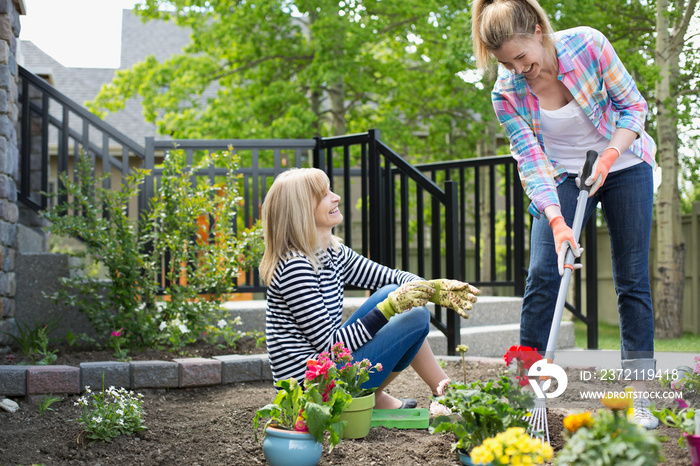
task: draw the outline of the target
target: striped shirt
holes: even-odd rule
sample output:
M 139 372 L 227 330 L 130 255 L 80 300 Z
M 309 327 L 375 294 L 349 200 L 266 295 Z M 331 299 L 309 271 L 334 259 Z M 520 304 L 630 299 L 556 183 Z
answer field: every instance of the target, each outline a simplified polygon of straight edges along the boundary
M 653 167 L 656 144 L 643 128 L 648 109 L 647 104 L 607 38 L 600 31 L 587 27 L 579 27 L 555 33 L 555 40 L 559 64 L 558 78 L 569 90 L 600 134 L 610 141 L 617 127 L 635 131 L 639 136 L 628 149 Z M 497 116 L 510 142 L 513 155 L 518 162 L 519 173 L 526 193 L 532 202 L 528 210 L 538 218 L 543 210 L 550 205 L 560 205 L 556 188 L 569 175 L 563 166 L 547 157 L 541 128 L 539 102 L 522 74 L 509 73 L 504 67 L 499 67 L 499 77 L 492 92 L 492 102 Z M 585 159 L 586 148 L 581 148 L 581 161 Z
M 342 318 L 344 285 L 348 284 L 362 288 L 376 290 L 388 284 L 403 284 L 420 278 L 410 273 L 391 269 L 365 258 L 343 244 L 338 250 L 330 248 L 318 253 L 323 266 L 316 273 L 309 259 L 300 253 L 290 253 L 286 259 L 278 263 L 267 291 L 266 334 L 268 353 L 273 376 L 275 381 L 292 377 L 303 381 L 307 359 L 316 358 L 321 352 L 330 352 L 332 345 L 341 341 L 352 352 L 368 342 L 387 321 L 378 309 L 374 309 L 364 317 L 341 329 Z

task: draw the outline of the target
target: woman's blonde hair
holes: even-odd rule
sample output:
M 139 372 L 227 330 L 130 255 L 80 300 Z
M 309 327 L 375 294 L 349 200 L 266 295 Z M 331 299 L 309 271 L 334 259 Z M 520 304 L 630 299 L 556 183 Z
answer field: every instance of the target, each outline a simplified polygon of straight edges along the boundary
M 270 284 L 277 264 L 291 252 L 303 253 L 310 261 L 316 271 L 321 264 L 315 255 L 319 247 L 314 212 L 330 187 L 329 179 L 325 172 L 315 168 L 292 168 L 276 177 L 262 204 L 261 221 L 264 234 L 265 250 L 259 268 L 260 276 L 265 283 Z M 339 247 L 339 239 L 332 235 L 331 246 L 335 248 Z
M 517 35 L 534 35 L 538 24 L 543 32 L 543 42 L 546 48 L 554 51 L 553 29 L 546 13 L 536 0 L 474 0 L 472 8 L 472 41 L 477 66 L 481 69 L 487 68 L 490 55 L 490 51 L 498 49 Z

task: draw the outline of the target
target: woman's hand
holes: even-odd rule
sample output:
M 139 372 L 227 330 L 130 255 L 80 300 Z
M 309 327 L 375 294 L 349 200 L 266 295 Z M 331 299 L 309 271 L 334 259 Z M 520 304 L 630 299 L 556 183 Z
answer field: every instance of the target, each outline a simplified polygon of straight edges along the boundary
M 559 215 L 550 220 L 549 223 L 553 233 L 555 244 L 555 248 L 558 255 L 558 266 L 559 274 L 563 276 L 565 259 L 568 249 L 572 250 L 574 257 L 578 258 L 584 250 L 577 243 L 574 237 L 572 229 L 566 224 L 563 216 Z M 582 264 L 577 264 L 572 267 L 575 268 L 580 268 Z
M 473 304 L 478 301 L 476 296 L 480 293 L 479 289 L 465 282 L 449 279 L 437 279 L 431 281 L 435 288 L 436 292 L 431 298 L 430 301 L 436 304 L 455 310 L 458 314 L 464 318 L 468 318 L 469 316 L 466 311 L 472 310 Z
M 416 280 L 402 285 L 397 289 L 391 292 L 386 299 L 378 304 L 377 307 L 387 319 L 406 310 L 416 307 L 425 305 L 428 301 L 435 293 L 435 287 L 431 282 L 424 280 Z

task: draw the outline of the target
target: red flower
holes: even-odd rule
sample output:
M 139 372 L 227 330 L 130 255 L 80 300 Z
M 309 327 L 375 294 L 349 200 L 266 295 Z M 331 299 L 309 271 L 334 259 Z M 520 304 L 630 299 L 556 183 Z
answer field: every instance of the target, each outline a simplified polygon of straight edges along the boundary
M 118 329 L 120 330 L 116 330 L 111 333 L 111 336 L 119 338 L 117 337 L 119 337 L 123 334 L 122 333 L 123 328 Z
M 542 359 L 542 356 L 538 353 L 536 348 L 518 345 L 513 345 L 509 349 L 503 357 L 507 365 L 510 365 L 513 360 L 518 360 L 524 369 L 528 369 L 536 362 Z
M 322 393 L 322 398 L 323 402 L 327 402 L 329 399 L 329 395 L 332 390 L 335 386 L 335 381 L 331 380 L 325 388 Z

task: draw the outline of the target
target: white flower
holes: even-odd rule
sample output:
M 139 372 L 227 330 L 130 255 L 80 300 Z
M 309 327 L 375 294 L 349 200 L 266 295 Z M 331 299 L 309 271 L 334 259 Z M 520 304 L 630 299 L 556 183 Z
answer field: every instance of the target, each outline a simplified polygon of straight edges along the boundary
M 124 424 L 123 419 L 119 419 L 118 422 L 118 424 L 123 426 Z
M 447 407 L 437 401 L 434 400 L 430 402 L 429 411 L 430 416 L 442 416 L 440 415 L 448 416 L 452 414 L 451 410 Z
M 102 417 L 100 416 L 98 416 L 93 418 L 93 421 L 97 423 L 101 423 L 102 421 Z
M 124 413 L 123 409 L 118 409 L 117 408 L 116 413 L 121 416 L 121 415 L 125 414 Z
M 167 327 L 167 324 L 164 320 L 159 326 L 159 330 L 162 331 Z
M 180 332 L 184 334 L 189 332 L 189 330 L 185 324 L 180 324 L 178 327 L 180 331 Z
M 227 325 L 227 321 L 223 319 L 222 319 L 218 321 L 217 326 L 221 329 L 222 329 Z

